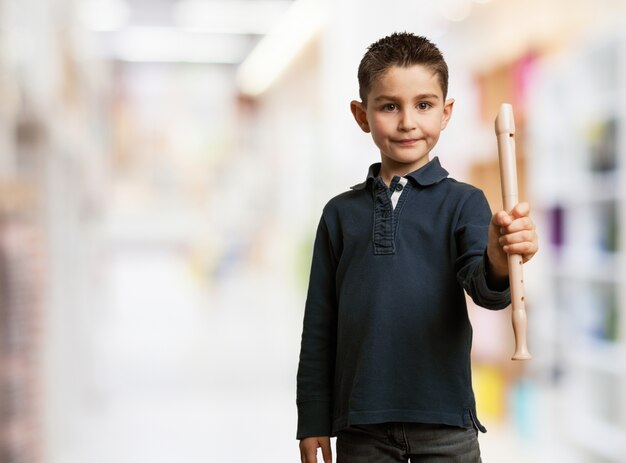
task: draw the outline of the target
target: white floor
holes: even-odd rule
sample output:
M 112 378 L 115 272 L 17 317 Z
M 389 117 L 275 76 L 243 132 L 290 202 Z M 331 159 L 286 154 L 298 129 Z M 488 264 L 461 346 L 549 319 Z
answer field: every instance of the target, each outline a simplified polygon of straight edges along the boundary
M 75 461 L 83 463 L 169 462 L 297 461 L 298 454 L 295 436 L 295 376 L 300 308 L 288 302 L 289 294 L 260 276 L 233 275 L 225 278 L 216 290 L 208 292 L 206 284 L 194 277 L 185 252 L 165 249 L 139 250 L 130 248 L 117 250 L 111 259 L 109 287 L 110 293 L 106 322 L 99 331 L 93 397 L 82 412 L 81 442 L 76 447 Z

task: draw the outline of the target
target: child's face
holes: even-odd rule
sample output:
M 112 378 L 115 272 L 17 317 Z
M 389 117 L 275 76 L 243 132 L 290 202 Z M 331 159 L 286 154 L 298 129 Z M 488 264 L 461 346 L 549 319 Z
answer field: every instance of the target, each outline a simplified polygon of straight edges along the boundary
M 366 108 L 361 102 L 352 102 L 352 112 L 364 132 L 371 132 L 374 141 L 380 150 L 383 165 L 391 168 L 403 170 L 406 174 L 428 163 L 429 153 L 436 144 L 442 131 L 446 126 L 451 115 L 454 99 L 444 101 L 443 93 L 437 75 L 427 68 L 418 64 L 408 67 L 393 66 L 374 83 L 369 94 Z

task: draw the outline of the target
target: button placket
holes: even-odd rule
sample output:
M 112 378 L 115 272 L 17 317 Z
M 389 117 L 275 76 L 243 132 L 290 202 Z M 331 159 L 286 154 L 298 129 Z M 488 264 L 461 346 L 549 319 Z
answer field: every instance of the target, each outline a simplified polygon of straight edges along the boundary
M 393 233 L 393 212 L 390 198 L 389 191 L 380 178 L 377 178 L 374 187 L 374 221 L 373 234 L 374 254 L 391 254 L 395 253 L 395 247 Z

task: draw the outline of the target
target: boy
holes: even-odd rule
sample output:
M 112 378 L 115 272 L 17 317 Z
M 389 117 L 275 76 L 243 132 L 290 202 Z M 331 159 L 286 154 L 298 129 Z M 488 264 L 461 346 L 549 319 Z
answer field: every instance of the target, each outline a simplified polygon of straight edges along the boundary
M 298 430 L 302 462 L 316 463 L 318 446 L 325 462 L 332 462 L 330 436 L 337 436 L 337 463 L 411 462 L 480 462 L 477 431 L 486 431 L 477 418 L 471 382 L 470 355 L 472 336 L 463 289 L 481 306 L 498 311 L 509 304 L 507 253 L 522 254 L 525 262 L 537 252 L 537 239 L 527 203 L 519 203 L 510 214 L 502 211 L 492 216 L 482 191 L 447 177 L 437 158 L 429 160 L 429 154 L 452 115 L 454 99 L 447 99 L 448 68 L 439 50 L 426 38 L 398 32 L 371 45 L 360 63 L 358 74 L 361 102 L 351 101 L 353 117 L 364 132 L 370 133 L 381 154 L 381 162 L 371 166 L 366 180 L 327 202 L 318 226 L 305 311 L 297 384 Z

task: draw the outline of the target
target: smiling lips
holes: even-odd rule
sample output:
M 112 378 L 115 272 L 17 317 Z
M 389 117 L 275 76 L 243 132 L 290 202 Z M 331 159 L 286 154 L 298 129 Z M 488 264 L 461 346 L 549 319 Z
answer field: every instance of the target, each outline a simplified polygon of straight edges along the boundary
M 412 139 L 403 139 L 393 140 L 397 145 L 408 147 L 413 146 L 420 140 L 411 138 Z

